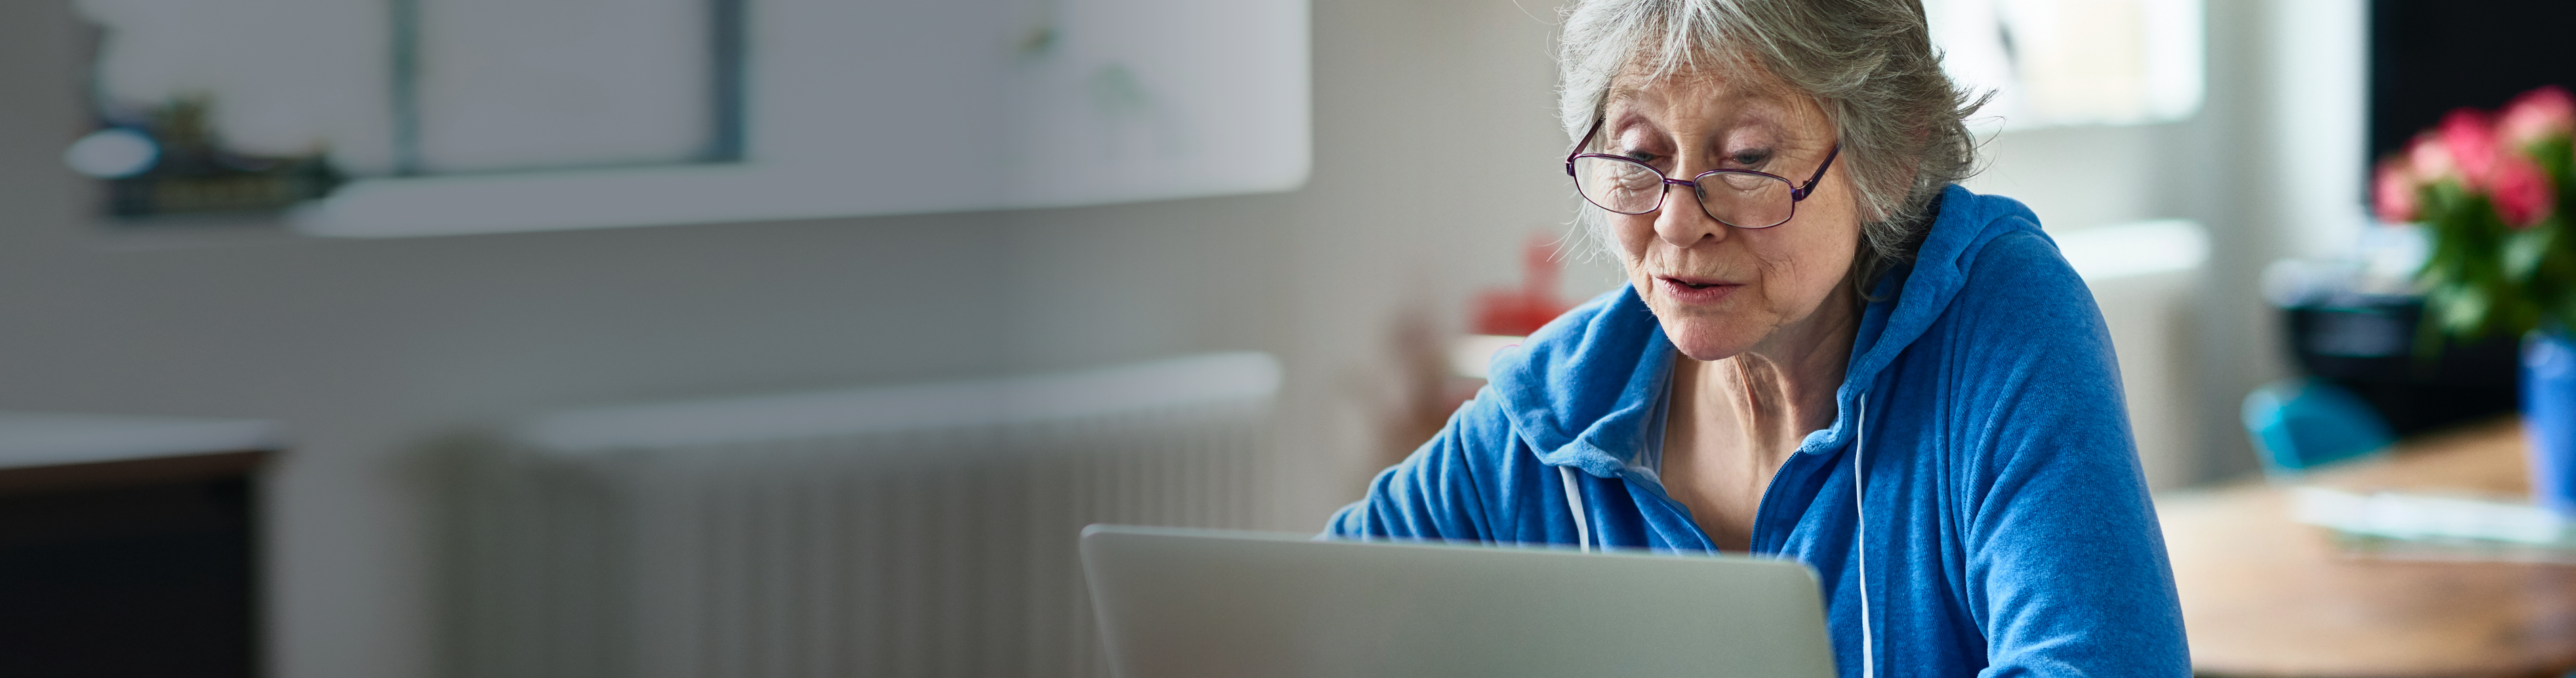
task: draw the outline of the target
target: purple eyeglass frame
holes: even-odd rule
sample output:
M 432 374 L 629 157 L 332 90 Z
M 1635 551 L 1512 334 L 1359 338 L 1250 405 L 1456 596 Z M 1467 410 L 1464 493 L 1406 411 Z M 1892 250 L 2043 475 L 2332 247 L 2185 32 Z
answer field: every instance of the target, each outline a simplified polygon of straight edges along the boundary
M 1571 178 L 1576 178 L 1574 164 L 1578 159 L 1592 157 L 1622 161 L 1638 165 L 1655 174 L 1667 188 L 1659 196 L 1655 207 L 1644 211 L 1631 213 L 1618 211 L 1593 201 L 1590 196 L 1582 194 L 1578 182 L 1578 195 L 1582 195 L 1586 201 L 1613 213 L 1632 215 L 1648 214 L 1660 209 L 1669 193 L 1669 186 L 1679 185 L 1691 187 L 1705 215 L 1720 223 L 1728 223 L 1707 212 L 1705 190 L 1702 184 L 1708 176 L 1720 174 L 1739 174 L 1763 177 L 1791 185 L 1791 208 L 1789 216 L 1776 223 L 1760 226 L 1727 225 L 1739 228 L 1757 229 L 1774 227 L 1794 218 L 1797 203 L 1812 195 L 1813 189 L 1838 156 L 1839 142 L 1832 146 L 1827 157 L 1807 182 L 1802 185 L 1784 177 L 1760 171 L 1739 169 L 1716 169 L 1701 173 L 1688 180 L 1680 180 L 1667 177 L 1661 171 L 1634 159 L 1618 155 L 1581 152 L 1597 134 L 1604 121 L 1597 118 L 1582 140 L 1577 143 L 1564 162 L 1565 172 Z

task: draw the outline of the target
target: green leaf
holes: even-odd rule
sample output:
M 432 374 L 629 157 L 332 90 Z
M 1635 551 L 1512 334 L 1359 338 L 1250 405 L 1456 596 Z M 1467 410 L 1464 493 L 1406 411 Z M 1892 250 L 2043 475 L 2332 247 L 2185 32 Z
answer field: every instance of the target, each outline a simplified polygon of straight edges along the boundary
M 2486 296 L 2467 286 L 2441 288 L 2427 297 L 2428 310 L 2437 311 L 2438 324 L 2442 326 L 2447 334 L 2458 337 L 2469 337 L 2479 335 L 2484 327 L 2490 304 Z
M 2426 259 L 2415 275 L 2426 302 L 2425 328 L 2438 330 L 2438 334 L 2468 340 L 2499 332 L 2519 333 L 2542 323 L 2576 318 L 2568 312 L 2576 310 L 2576 248 L 2564 233 L 2575 227 L 2576 209 L 2567 210 L 2527 229 L 2513 229 L 2504 224 L 2487 195 L 2467 189 L 2455 181 L 2441 181 L 2423 187 L 2419 195 L 2428 247 Z M 2563 155 L 2541 159 L 2563 168 L 2569 159 L 2559 152 Z M 2561 200 L 2576 200 L 2576 192 L 2562 193 Z
M 2549 251 L 2554 229 L 2533 228 L 2508 234 L 2503 250 L 2502 271 L 2507 279 L 2520 282 L 2532 280 Z

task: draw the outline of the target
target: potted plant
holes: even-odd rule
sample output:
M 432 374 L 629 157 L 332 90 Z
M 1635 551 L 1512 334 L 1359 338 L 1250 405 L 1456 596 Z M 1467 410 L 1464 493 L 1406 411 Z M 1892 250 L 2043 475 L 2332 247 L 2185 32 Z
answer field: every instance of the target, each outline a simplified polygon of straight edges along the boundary
M 2576 344 L 2569 331 L 2576 326 L 2576 238 L 2569 221 L 2576 212 L 2576 142 L 2576 100 L 2564 89 L 2549 85 L 2518 96 L 2497 113 L 2467 108 L 2452 111 L 2438 125 L 2418 135 L 2403 152 L 2379 162 L 2373 178 L 2373 207 L 2383 222 L 2422 224 L 2430 247 L 2417 279 L 2426 307 L 2419 347 L 2436 346 L 2442 337 L 2468 340 L 2501 333 L 2523 336 L 2521 390 L 2535 501 L 2565 515 L 2576 516 Z

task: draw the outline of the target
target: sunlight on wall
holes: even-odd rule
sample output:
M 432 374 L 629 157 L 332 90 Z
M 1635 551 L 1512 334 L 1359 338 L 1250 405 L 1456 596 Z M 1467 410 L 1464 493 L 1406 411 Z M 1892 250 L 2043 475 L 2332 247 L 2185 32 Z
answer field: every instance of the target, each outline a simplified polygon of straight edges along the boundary
M 2003 117 L 2007 128 L 2168 122 L 2187 118 L 2198 110 L 2203 94 L 2202 14 L 2199 0 L 1926 0 L 1934 40 L 1945 52 L 1945 65 L 1953 77 L 1975 90 L 1995 92 L 1995 99 L 1983 113 Z

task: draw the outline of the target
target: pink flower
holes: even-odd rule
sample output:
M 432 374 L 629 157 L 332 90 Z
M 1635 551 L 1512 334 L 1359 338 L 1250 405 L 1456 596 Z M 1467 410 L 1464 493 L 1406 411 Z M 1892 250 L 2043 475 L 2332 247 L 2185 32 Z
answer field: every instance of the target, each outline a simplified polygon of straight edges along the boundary
M 2509 155 L 2494 164 L 2489 180 L 2490 199 L 2499 217 L 2513 228 L 2528 228 L 2551 216 L 2556 200 L 2549 176 L 2534 162 L 2519 155 Z
M 2572 98 L 2566 89 L 2551 85 L 2535 89 L 2518 96 L 2506 105 L 2497 126 L 2503 141 L 2516 148 L 2550 137 L 2567 135 L 2576 128 L 2576 98 Z
M 2465 185 L 2474 190 L 2486 187 L 2491 173 L 2498 163 L 2501 147 L 2491 116 L 2486 112 L 2470 108 L 2458 108 L 2446 115 L 2438 125 L 2438 134 L 2442 145 L 2447 148 L 2452 162 L 2456 164 Z
M 2405 152 L 2407 163 L 2411 171 L 2412 176 L 2428 183 L 2454 177 L 2457 173 L 2456 164 L 2450 151 L 2439 136 L 2429 131 L 2418 135 L 2410 142 Z
M 2377 216 L 2382 222 L 2394 224 L 2414 222 L 2418 216 L 2418 194 L 2419 187 L 2409 169 L 2403 162 L 2394 157 L 2380 163 L 2375 172 L 2373 184 L 2373 203 Z

